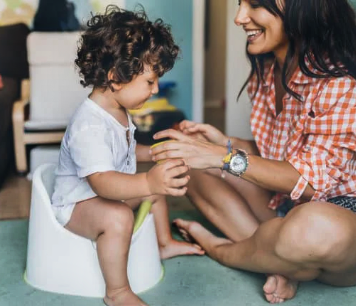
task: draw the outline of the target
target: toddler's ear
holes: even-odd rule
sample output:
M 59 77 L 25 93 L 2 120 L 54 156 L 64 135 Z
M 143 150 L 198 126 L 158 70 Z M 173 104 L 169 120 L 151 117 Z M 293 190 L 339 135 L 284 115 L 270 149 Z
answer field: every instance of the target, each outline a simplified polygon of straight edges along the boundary
M 119 83 L 112 82 L 110 86 L 115 90 L 113 91 L 118 91 L 122 89 L 123 85 L 122 87 L 122 84 L 117 84 Z
M 122 84 L 120 84 L 117 82 L 115 80 L 114 74 L 112 70 L 109 71 L 107 76 L 110 83 L 110 87 L 115 91 L 117 91 L 121 89 L 122 88 Z

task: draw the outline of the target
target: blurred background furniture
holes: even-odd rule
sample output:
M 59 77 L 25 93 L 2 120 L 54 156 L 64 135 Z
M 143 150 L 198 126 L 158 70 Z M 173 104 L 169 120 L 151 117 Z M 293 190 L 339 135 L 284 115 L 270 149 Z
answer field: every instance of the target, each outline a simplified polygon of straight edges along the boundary
M 24 24 L 20 23 L 19 24 L 9 25 L 0 27 L 0 74 L 2 78 L 3 87 L 0 90 L 0 188 L 4 181 L 9 170 L 13 165 L 14 156 L 13 149 L 12 123 L 11 119 L 11 115 L 13 104 L 20 96 L 20 84 L 22 79 L 28 78 L 29 73 L 28 69 L 26 43 L 26 39 L 30 29 Z
M 86 98 L 90 91 L 88 88 L 84 89 L 80 84 L 80 79 L 76 70 L 74 61 L 76 57 L 77 47 L 77 42 L 80 36 L 80 32 L 33 32 L 28 36 L 27 43 L 27 47 L 30 77 L 30 81 L 27 80 L 23 81 L 23 87 L 29 89 L 24 91 L 20 99 L 14 105 L 13 112 L 14 142 L 16 162 L 16 168 L 19 173 L 24 173 L 28 171 L 26 155 L 26 145 L 33 144 L 47 144 L 60 143 L 69 120 L 78 105 Z

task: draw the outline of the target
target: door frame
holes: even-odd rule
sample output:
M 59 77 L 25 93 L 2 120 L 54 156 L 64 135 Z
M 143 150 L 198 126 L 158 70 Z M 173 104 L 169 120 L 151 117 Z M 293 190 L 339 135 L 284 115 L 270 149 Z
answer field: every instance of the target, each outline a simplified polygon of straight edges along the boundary
M 192 47 L 193 64 L 192 71 L 193 75 L 192 102 L 192 117 L 193 121 L 198 122 L 203 122 L 204 118 L 204 69 L 205 63 L 204 61 L 205 57 L 204 42 L 205 36 L 204 32 L 205 18 L 205 12 L 206 0 L 193 0 L 193 24 Z

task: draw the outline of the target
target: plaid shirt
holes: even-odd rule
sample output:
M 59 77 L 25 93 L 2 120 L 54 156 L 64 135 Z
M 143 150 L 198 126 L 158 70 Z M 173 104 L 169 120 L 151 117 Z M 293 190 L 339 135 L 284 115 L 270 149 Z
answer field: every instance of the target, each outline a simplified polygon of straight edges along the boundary
M 253 104 L 250 121 L 253 135 L 262 158 L 289 162 L 301 175 L 290 195 L 277 194 L 270 200 L 269 207 L 275 209 L 282 203 L 285 198 L 291 198 L 296 204 L 301 203 L 300 198 L 309 183 L 315 190 L 313 201 L 325 201 L 333 197 L 345 195 L 356 198 L 356 80 L 350 77 L 320 79 L 307 77 L 297 68 L 289 83 L 290 88 L 302 97 L 302 102 L 287 93 L 283 98 L 283 109 L 277 117 L 275 103 L 274 64 L 266 65 L 264 81 L 259 87 L 255 96 L 253 97 L 257 87 L 257 76 L 251 80 L 248 87 L 248 92 Z

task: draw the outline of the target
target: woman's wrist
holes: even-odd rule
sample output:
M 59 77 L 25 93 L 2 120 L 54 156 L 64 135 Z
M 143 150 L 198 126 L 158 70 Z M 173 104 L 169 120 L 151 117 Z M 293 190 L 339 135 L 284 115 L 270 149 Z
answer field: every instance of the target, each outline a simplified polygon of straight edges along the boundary
M 224 164 L 224 160 L 227 155 L 229 154 L 227 146 L 217 146 L 216 151 L 216 153 L 214 159 L 212 160 L 213 162 L 213 168 L 218 168 L 222 169 Z
M 224 137 L 220 145 L 227 147 L 230 140 L 231 143 L 231 138 L 227 136 L 224 136 Z

